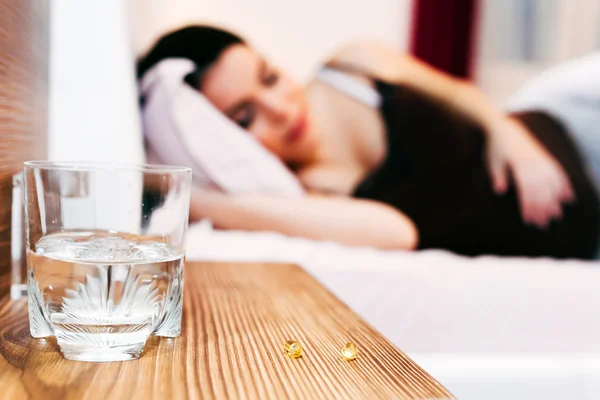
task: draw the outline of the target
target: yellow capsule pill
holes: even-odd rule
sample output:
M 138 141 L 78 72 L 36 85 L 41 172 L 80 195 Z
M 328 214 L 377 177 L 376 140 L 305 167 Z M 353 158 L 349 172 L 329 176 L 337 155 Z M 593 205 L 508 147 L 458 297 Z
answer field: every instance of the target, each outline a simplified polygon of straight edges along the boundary
M 298 358 L 302 356 L 302 352 L 303 350 L 300 344 L 296 341 L 292 340 L 287 340 L 284 345 L 284 349 L 287 355 L 292 358 Z
M 358 350 L 355 344 L 350 342 L 343 347 L 342 351 L 342 355 L 344 359 L 350 361 L 356 359 L 358 354 Z

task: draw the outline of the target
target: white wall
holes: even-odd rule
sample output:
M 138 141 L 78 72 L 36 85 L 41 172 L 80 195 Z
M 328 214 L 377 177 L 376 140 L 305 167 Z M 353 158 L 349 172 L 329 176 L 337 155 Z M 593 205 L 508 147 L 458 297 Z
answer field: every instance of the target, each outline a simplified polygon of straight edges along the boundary
M 128 23 L 123 2 L 119 0 L 51 0 L 51 33 L 49 123 L 49 160 L 132 163 L 138 164 L 144 161 L 134 68 L 134 58 L 128 33 Z M 140 174 L 139 179 L 128 178 L 129 187 L 123 183 L 119 186 L 104 176 L 87 182 L 87 195 L 81 197 L 63 198 L 63 228 L 104 228 L 137 233 L 141 218 L 139 202 L 141 197 L 142 183 Z M 105 205 L 118 205 L 114 209 Z
M 134 25 L 133 36 L 134 48 L 138 54 L 146 50 L 160 34 L 190 23 L 214 23 L 234 30 L 248 39 L 277 64 L 301 79 L 306 79 L 314 68 L 336 47 L 350 40 L 358 38 L 372 38 L 384 40 L 402 50 L 407 46 L 412 0 L 206 0 L 131 0 L 131 20 Z
M 128 34 L 128 25 L 123 1 L 118 0 L 51 0 L 51 33 L 49 131 L 49 158 L 53 160 L 75 161 L 123 162 L 138 163 L 143 161 L 142 140 L 136 100 L 137 92 L 134 75 L 134 59 Z
M 528 3 L 521 0 L 482 0 L 482 10 L 479 31 L 477 65 L 477 81 L 481 86 L 499 105 L 503 105 L 526 81 L 533 78 L 549 67 L 580 57 L 591 52 L 600 50 L 600 0 L 535 0 Z M 525 4 L 532 5 L 530 18 L 525 17 Z

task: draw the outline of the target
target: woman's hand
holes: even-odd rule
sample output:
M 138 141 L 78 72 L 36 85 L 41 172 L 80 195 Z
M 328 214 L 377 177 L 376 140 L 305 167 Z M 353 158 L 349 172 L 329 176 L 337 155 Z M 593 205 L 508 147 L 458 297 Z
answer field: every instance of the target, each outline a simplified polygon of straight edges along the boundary
M 562 215 L 562 204 L 576 199 L 568 176 L 560 164 L 519 121 L 511 118 L 504 118 L 492 128 L 488 138 L 487 158 L 488 166 L 495 193 L 505 193 L 509 186 L 508 175 L 510 171 L 518 194 L 523 221 L 544 228 L 554 219 L 559 219 Z

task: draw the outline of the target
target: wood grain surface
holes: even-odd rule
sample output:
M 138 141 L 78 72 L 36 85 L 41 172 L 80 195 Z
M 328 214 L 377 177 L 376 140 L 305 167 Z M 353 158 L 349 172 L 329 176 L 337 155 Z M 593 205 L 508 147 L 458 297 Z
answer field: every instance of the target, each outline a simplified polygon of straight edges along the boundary
M 29 336 L 25 301 L 8 301 L 6 284 L 0 308 L 0 398 L 21 399 L 74 399 L 91 398 L 126 399 L 136 398 L 151 399 L 410 399 L 452 398 L 450 394 L 428 374 L 361 319 L 298 266 L 270 264 L 219 264 L 187 263 L 185 273 L 183 328 L 181 338 L 173 339 L 151 337 L 140 360 L 110 363 L 86 363 L 63 360 L 53 339 L 37 340 Z M 292 359 L 284 354 L 283 345 L 290 338 L 302 343 L 304 351 L 302 358 Z M 341 349 L 350 340 L 359 347 L 359 357 L 353 361 L 345 361 L 341 356 Z
M 49 0 L 0 0 L 0 274 L 8 272 L 10 267 L 10 228 L 12 192 L 12 175 L 22 168 L 23 161 L 46 158 L 46 145 L 48 85 L 49 17 Z

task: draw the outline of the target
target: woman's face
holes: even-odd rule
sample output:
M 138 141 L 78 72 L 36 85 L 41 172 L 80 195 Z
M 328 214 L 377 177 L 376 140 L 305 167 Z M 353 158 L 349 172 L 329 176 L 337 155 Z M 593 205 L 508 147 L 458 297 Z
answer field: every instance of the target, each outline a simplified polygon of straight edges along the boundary
M 286 75 L 272 67 L 250 47 L 239 44 L 227 48 L 216 62 L 207 72 L 202 81 L 200 90 L 214 105 L 233 121 L 246 130 L 265 147 L 285 162 L 293 164 L 302 164 L 310 161 L 315 157 L 317 149 L 317 138 L 309 113 L 303 88 Z

